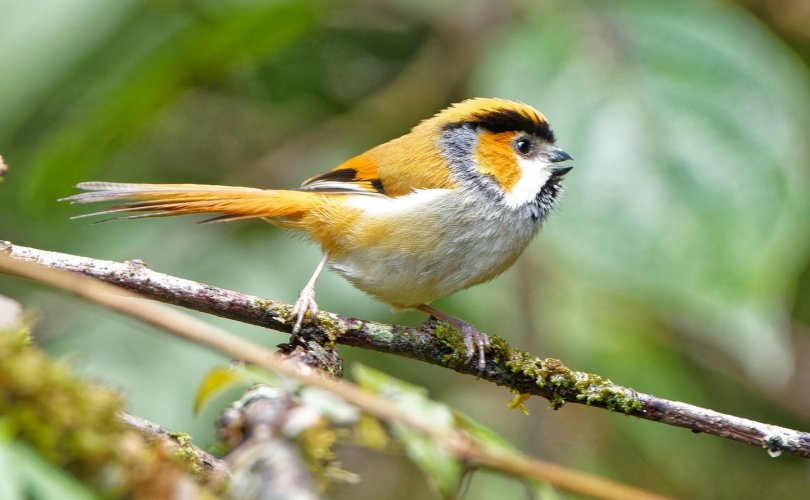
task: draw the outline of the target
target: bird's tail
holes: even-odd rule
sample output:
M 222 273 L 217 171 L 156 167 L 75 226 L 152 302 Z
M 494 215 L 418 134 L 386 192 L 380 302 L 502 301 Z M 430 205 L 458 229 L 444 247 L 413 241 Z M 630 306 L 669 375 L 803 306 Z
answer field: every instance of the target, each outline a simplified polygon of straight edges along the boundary
M 80 204 L 111 201 L 125 202 L 100 211 L 78 216 L 83 217 L 102 215 L 116 215 L 111 220 L 170 216 L 177 215 L 210 213 L 219 215 L 204 222 L 219 222 L 250 218 L 264 218 L 283 225 L 287 222 L 294 223 L 319 205 L 321 195 L 304 191 L 282 190 L 264 190 L 256 188 L 190 184 L 160 184 L 84 182 L 76 186 L 86 192 L 71 196 L 60 200 Z

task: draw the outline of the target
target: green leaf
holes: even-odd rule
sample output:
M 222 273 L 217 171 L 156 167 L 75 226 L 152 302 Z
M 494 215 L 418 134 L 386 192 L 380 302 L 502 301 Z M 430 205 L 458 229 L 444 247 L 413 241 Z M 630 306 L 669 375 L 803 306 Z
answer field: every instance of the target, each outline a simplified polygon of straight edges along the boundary
M 352 367 L 352 374 L 357 384 L 363 388 L 391 399 L 412 416 L 428 421 L 436 428 L 451 428 L 455 420 L 453 413 L 447 406 L 428 399 L 425 389 L 411 385 L 365 366 L 355 363 Z M 390 425 L 394 437 L 403 447 L 407 456 L 426 473 L 442 497 L 453 498 L 458 488 L 462 470 L 461 464 L 431 438 L 407 427 L 395 423 Z
M 764 382 L 782 382 L 791 370 L 783 303 L 807 251 L 810 220 L 809 181 L 803 163 L 810 105 L 807 77 L 794 57 L 750 16 L 733 5 L 698 2 L 549 2 L 536 6 L 520 26 L 495 43 L 476 77 L 478 93 L 519 99 L 537 106 L 555 127 L 559 145 L 575 158 L 575 169 L 566 178 L 567 194 L 541 237 L 548 245 L 542 257 L 555 260 L 559 274 L 578 275 L 581 282 L 626 294 L 663 312 L 672 323 L 721 346 Z M 583 311 L 564 308 L 556 311 L 562 319 Z
M 46 461 L 41 457 L 29 446 L 25 444 L 0 438 L 0 498 L 7 500 L 23 499 L 44 500 L 57 498 L 67 500 L 83 500 L 97 498 L 95 494 L 73 478 Z
M 503 454 L 520 453 L 511 443 L 487 427 L 441 403 L 428 399 L 426 389 L 412 385 L 355 362 L 351 369 L 356 382 L 360 387 L 395 401 L 400 407 L 410 415 L 428 421 L 434 428 L 457 432 L 463 432 L 473 438 L 478 446 Z M 425 436 L 419 432 L 398 424 L 390 424 L 396 440 L 402 445 L 407 456 L 426 473 L 442 496 L 446 498 L 454 498 L 457 493 L 463 471 L 461 463 L 432 438 Z M 553 498 L 553 489 L 547 489 L 542 481 L 526 480 L 532 491 L 542 492 L 541 498 Z

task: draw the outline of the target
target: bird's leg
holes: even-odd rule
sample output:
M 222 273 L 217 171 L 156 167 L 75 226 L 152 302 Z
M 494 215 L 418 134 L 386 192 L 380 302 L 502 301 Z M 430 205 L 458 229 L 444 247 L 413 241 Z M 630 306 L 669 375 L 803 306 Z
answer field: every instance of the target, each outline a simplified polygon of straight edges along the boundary
M 449 323 L 457 327 L 461 332 L 463 341 L 466 347 L 466 361 L 470 363 L 476 350 L 478 351 L 478 365 L 479 371 L 483 371 L 486 364 L 485 353 L 491 346 L 489 338 L 486 334 L 480 332 L 471 324 L 425 304 L 417 306 L 417 309 L 436 318 Z
M 315 285 L 319 276 L 322 272 L 329 259 L 330 255 L 327 251 L 316 268 L 312 276 L 304 288 L 301 290 L 292 310 L 291 316 L 297 318 L 292 331 L 292 335 L 297 335 L 300 331 L 304 317 L 309 310 L 311 318 L 314 321 L 319 311 L 318 307 L 315 301 Z

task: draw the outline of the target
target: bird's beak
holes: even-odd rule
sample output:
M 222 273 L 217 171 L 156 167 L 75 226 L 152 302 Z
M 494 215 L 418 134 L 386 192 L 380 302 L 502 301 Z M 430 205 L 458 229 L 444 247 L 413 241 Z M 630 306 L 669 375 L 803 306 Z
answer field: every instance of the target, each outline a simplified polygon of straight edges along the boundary
M 545 155 L 549 162 L 554 163 L 560 162 L 568 160 L 572 160 L 572 157 L 567 153 L 561 149 L 556 147 L 547 147 L 546 150 L 546 155 Z
M 551 171 L 551 177 L 554 178 L 562 177 L 563 176 L 571 170 L 574 168 L 572 166 L 568 166 L 566 167 L 554 167 L 550 169 Z
M 547 147 L 545 155 L 550 163 L 557 163 L 569 160 L 573 158 L 567 153 L 561 149 L 556 147 Z M 566 166 L 564 167 L 554 167 L 550 168 L 552 178 L 556 178 L 564 176 L 567 173 L 574 167 L 570 166 Z

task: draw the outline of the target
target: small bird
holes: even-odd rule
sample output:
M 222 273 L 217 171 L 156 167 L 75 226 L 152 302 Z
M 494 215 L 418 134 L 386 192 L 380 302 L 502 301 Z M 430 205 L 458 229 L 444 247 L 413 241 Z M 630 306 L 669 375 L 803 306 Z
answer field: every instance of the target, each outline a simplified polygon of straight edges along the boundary
M 319 311 L 315 299 L 315 281 L 327 265 L 361 290 L 397 309 L 416 309 L 456 326 L 461 332 L 469 363 L 477 349 L 479 371 L 483 371 L 490 339 L 471 324 L 431 307 L 431 302 L 496 277 L 512 265 L 533 238 L 561 192 L 561 178 L 573 167 L 556 165 L 572 158 L 556 146 L 554 135 L 546 118 L 532 107 L 522 103 L 498 98 L 474 98 L 457 103 L 418 124 L 409 133 L 373 148 L 323 174 L 307 179 L 299 188 L 278 190 L 210 185 L 83 182 L 76 186 L 86 192 L 63 199 L 75 203 L 122 201 L 126 202 L 82 217 L 120 213 L 116 220 L 204 213 L 218 214 L 204 223 L 259 218 L 281 227 L 302 232 L 321 247 L 323 256 L 292 309 L 293 333 L 297 335 L 308 312 L 313 321 Z

